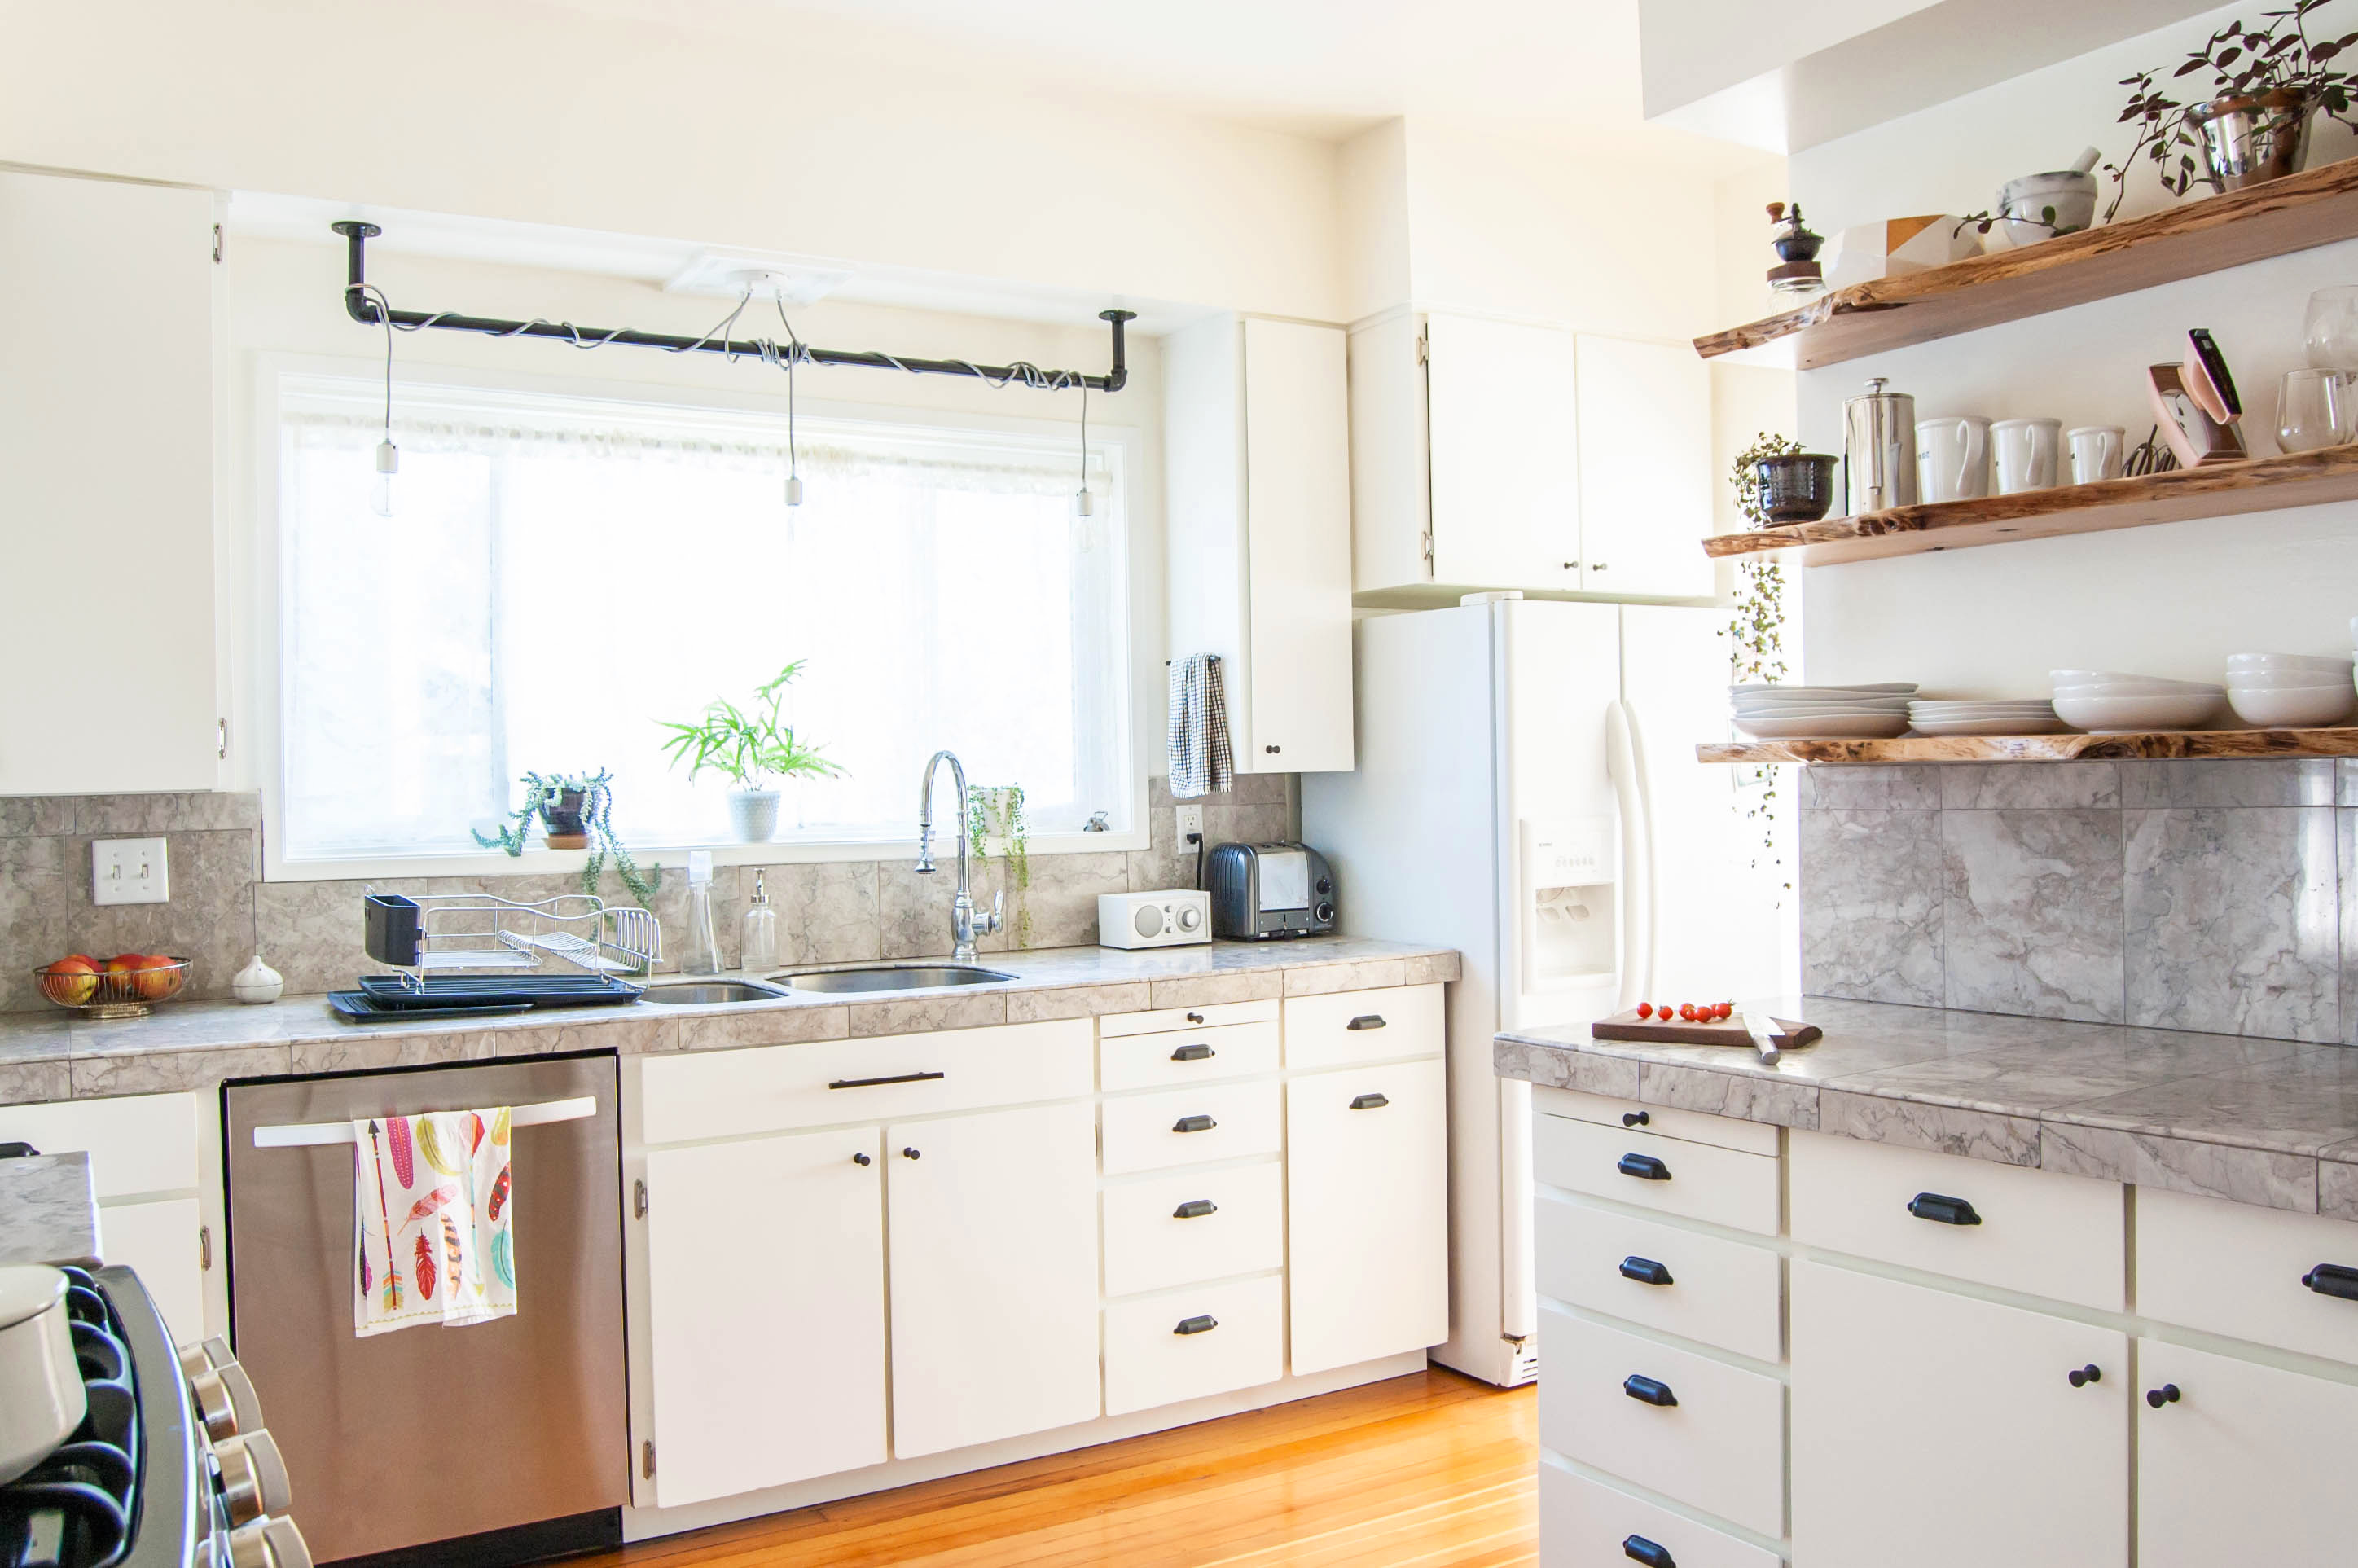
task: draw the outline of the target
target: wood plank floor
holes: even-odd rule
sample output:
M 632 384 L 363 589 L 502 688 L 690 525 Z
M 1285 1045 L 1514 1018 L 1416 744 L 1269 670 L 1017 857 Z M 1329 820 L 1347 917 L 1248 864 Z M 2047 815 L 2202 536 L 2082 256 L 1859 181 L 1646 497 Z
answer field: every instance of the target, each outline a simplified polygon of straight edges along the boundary
M 576 1563 L 597 1568 L 865 1568 L 886 1564 L 939 1568 L 1497 1568 L 1536 1563 L 1536 1389 L 1501 1391 L 1437 1368 L 1343 1392 L 1092 1448 L 647 1542 Z

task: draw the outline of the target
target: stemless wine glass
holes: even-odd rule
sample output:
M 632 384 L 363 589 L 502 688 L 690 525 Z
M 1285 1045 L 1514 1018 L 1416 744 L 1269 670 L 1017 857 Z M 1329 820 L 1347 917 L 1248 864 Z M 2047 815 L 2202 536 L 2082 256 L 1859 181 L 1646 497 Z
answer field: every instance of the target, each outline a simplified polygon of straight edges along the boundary
M 2315 369 L 2358 370 L 2358 285 L 2342 285 L 2319 289 L 2310 296 L 2306 314 L 2305 339 L 2308 363 Z
M 2280 388 L 2277 432 L 2280 449 L 2287 452 L 2304 451 L 2349 442 L 2358 436 L 2358 395 L 2350 372 L 2312 368 L 2290 371 L 2284 375 Z

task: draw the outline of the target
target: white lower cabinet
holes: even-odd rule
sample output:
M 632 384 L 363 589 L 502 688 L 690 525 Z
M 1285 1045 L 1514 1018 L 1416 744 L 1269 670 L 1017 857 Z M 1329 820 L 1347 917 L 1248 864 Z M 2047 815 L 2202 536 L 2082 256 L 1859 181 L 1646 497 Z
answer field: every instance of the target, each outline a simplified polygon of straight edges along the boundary
M 2132 1391 L 2126 1335 L 2115 1330 L 1816 1263 L 1797 1260 L 1791 1268 L 1792 1493 L 1794 1563 L 1806 1568 L 2124 1568 L 2128 1562 L 2129 1400 Z M 2071 1378 L 2092 1368 L 2100 1375 L 2075 1385 Z
M 1547 1568 L 1624 1568 L 1632 1561 L 1651 1568 L 1780 1568 L 1779 1554 L 1616 1488 L 1542 1461 L 1538 1473 L 1539 1515 Z
M 2358 1489 L 2351 1480 L 2349 1433 L 2358 1429 L 2358 1386 L 2147 1339 L 2139 1344 L 2137 1517 L 2140 1568 L 2217 1568 L 2228 1564 L 2318 1564 L 2348 1560 L 2358 1536 Z
M 1120 1414 L 1276 1380 L 1283 1375 L 1283 1289 L 1281 1278 L 1271 1276 L 1187 1287 L 1109 1305 L 1105 1314 L 1106 1413 Z

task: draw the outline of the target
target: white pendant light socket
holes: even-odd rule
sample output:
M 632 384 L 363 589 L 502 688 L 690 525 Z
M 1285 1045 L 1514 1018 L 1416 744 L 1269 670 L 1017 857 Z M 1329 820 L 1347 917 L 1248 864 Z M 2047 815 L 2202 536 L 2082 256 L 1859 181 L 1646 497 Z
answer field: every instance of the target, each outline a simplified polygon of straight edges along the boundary
M 784 495 L 785 504 L 790 507 L 798 507 L 803 503 L 804 498 L 803 483 L 797 475 L 790 475 L 784 482 Z
M 392 485 L 399 465 L 399 453 L 394 443 L 388 438 L 379 443 L 375 455 L 375 476 L 372 487 L 371 506 L 376 515 L 390 518 L 394 514 Z
M 1073 501 L 1073 513 L 1076 517 L 1087 518 L 1094 514 L 1094 503 L 1092 492 L 1085 487 L 1076 492 Z

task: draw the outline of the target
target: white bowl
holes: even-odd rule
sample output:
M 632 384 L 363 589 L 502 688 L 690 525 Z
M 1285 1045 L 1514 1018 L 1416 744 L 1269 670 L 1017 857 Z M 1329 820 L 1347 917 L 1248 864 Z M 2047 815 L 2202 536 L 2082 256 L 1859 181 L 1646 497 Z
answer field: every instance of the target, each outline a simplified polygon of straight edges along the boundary
M 2358 687 L 2348 683 L 2327 687 L 2262 689 L 2230 687 L 2229 701 L 2236 715 L 2249 724 L 2264 728 L 2314 728 L 2334 726 L 2345 721 L 2358 706 Z
M 1753 716 L 1736 718 L 1736 727 L 1758 739 L 1885 739 L 1898 737 L 1909 727 L 1906 714 L 1870 714 L 1841 716 L 1781 716 L 1774 718 Z
M 2113 690 L 2135 689 L 2155 693 L 2175 691 L 2216 691 L 2223 688 L 2210 683 L 2191 682 L 2144 676 L 2127 672 L 2058 669 L 2050 671 L 2050 681 L 2056 688 L 2079 687 L 2098 687 Z
M 2334 655 L 2309 655 L 2288 654 L 2234 654 L 2228 656 L 2227 666 L 2230 670 L 2253 669 L 2308 669 L 2336 674 L 2351 670 L 2353 661 L 2352 657 Z
M 2100 695 L 2068 697 L 2059 693 L 2053 706 L 2059 718 L 2074 728 L 2103 733 L 2139 730 L 2174 730 L 2192 728 L 2211 718 L 2222 705 L 2223 694 L 2213 690 L 2155 695 Z
M 2339 670 L 2301 669 L 2229 670 L 2225 683 L 2228 690 L 2289 690 L 2311 687 L 2353 687 L 2353 670 L 2345 666 Z

